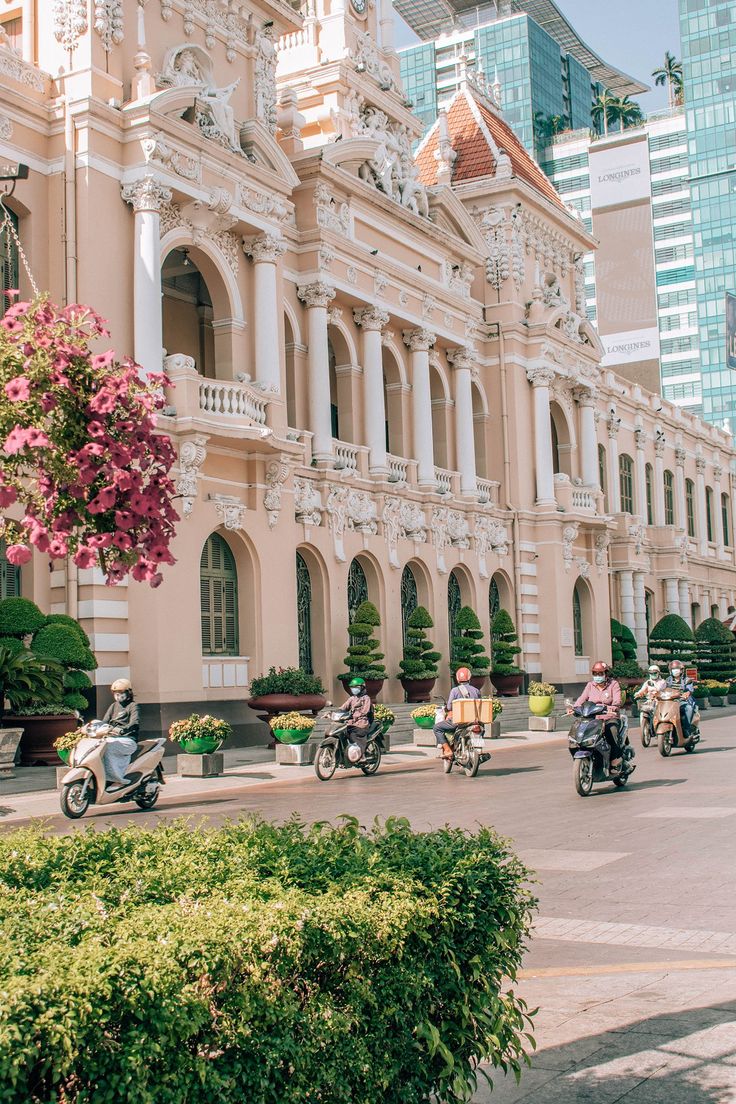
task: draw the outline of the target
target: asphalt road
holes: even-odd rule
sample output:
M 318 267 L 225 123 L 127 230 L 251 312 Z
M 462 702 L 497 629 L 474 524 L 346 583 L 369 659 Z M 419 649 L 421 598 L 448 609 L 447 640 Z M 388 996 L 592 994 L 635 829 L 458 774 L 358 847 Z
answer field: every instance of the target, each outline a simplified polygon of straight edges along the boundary
M 625 790 L 600 785 L 589 798 L 579 798 L 573 788 L 571 760 L 564 743 L 499 751 L 474 780 L 442 773 L 440 763 L 420 757 L 391 766 L 390 757 L 378 775 L 369 779 L 353 771 L 321 784 L 310 771 L 303 781 L 251 785 L 202 800 L 163 799 L 155 813 L 93 813 L 77 824 L 52 817 L 50 830 L 69 832 L 91 824 L 156 823 L 161 817 L 190 816 L 215 822 L 252 812 L 277 821 L 296 813 L 307 820 L 330 819 L 348 812 L 367 824 L 375 817 L 403 814 L 420 830 L 447 823 L 468 828 L 485 823 L 509 838 L 538 878 L 539 915 L 520 987 L 532 1006 L 541 1006 L 537 1022 L 538 1053 L 519 1088 L 500 1077 L 492 1101 L 537 1104 L 625 1101 L 629 1104 L 729 1104 L 736 1101 L 736 911 L 734 839 L 736 824 L 736 718 L 711 715 L 703 725 L 704 741 L 692 756 L 678 751 L 664 760 L 654 748 L 637 750 L 637 770 Z M 487 1090 L 478 1090 L 477 1102 L 491 1100 Z

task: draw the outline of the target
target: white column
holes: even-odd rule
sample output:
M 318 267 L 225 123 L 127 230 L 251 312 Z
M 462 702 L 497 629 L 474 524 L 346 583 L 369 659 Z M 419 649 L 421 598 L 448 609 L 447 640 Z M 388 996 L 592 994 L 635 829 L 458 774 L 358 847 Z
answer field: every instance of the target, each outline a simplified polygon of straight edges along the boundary
M 658 439 L 655 443 L 654 500 L 654 522 L 656 526 L 665 526 L 665 521 L 664 472 L 664 465 L 663 456 L 665 444 L 663 439 Z
M 394 16 L 392 0 L 379 0 L 379 4 L 380 18 L 379 22 L 380 36 L 380 46 L 383 51 L 393 51 L 394 47 Z
M 635 433 L 636 452 L 635 461 L 636 491 L 636 513 L 644 522 L 648 523 L 646 479 L 646 467 L 645 450 L 646 438 L 643 428 L 636 428 Z
M 537 494 L 536 505 L 555 505 L 553 456 L 550 403 L 550 385 L 554 378 L 554 372 L 550 367 L 527 368 L 527 378 L 533 387 L 534 403 L 534 442 L 535 474 Z
M 706 459 L 699 454 L 696 458 L 696 529 L 700 555 L 705 556 L 707 552 L 707 533 L 705 479 Z
M 692 627 L 691 622 L 691 609 L 689 587 L 687 580 L 678 580 L 679 612 L 680 616 Z
M 648 659 L 647 649 L 646 600 L 644 572 L 633 572 L 634 610 L 634 633 L 637 643 L 637 657 L 640 665 L 645 665 Z
M 686 532 L 687 526 L 687 516 L 684 466 L 686 455 L 684 448 L 678 446 L 675 450 L 676 469 L 675 474 L 675 523 L 677 528 Z
M 429 348 L 435 343 L 436 335 L 430 331 L 421 328 L 404 332 L 404 341 L 411 351 L 412 395 L 412 420 L 414 455 L 418 465 L 418 484 L 428 489 L 434 488 L 436 484 L 435 477 L 432 420 L 432 409 L 429 370 Z
M 461 478 L 461 493 L 474 497 L 477 493 L 473 410 L 472 405 L 472 367 L 473 359 L 472 350 L 465 346 L 448 350 L 448 359 L 453 366 L 455 387 L 455 432 L 457 465 Z
M 636 625 L 635 619 L 634 586 L 633 571 L 629 570 L 623 570 L 618 572 L 619 582 L 619 595 L 621 616 L 621 620 L 635 635 Z
M 255 379 L 264 392 L 279 394 L 280 390 L 280 343 L 277 337 L 280 331 L 279 302 L 277 282 L 277 262 L 286 249 L 286 243 L 276 235 L 268 234 L 243 245 L 246 253 L 254 261 L 254 309 Z
M 134 241 L 134 357 L 145 373 L 162 371 L 163 348 L 162 301 L 160 234 L 160 210 L 162 205 L 171 201 L 172 193 L 152 176 L 147 176 L 135 183 L 123 185 L 121 190 L 122 198 L 133 206 L 135 214 Z
M 680 606 L 678 582 L 677 578 L 665 578 L 665 601 L 666 613 L 680 614 Z
M 599 476 L 596 433 L 594 411 L 596 401 L 594 393 L 588 389 L 578 389 L 575 394 L 579 406 L 581 477 L 584 485 L 590 487 L 599 487 Z
M 312 448 L 314 460 L 325 462 L 333 458 L 327 319 L 327 308 L 336 293 L 334 288 L 321 282 L 298 287 L 298 296 L 306 304 L 308 317 L 308 367 L 309 381 L 308 396 L 309 428 L 313 435 Z
M 386 442 L 386 416 L 384 390 L 382 342 L 381 332 L 389 320 L 389 315 L 385 312 L 373 307 L 354 309 L 355 322 L 361 327 L 363 334 L 363 368 L 365 424 L 365 437 L 369 450 L 369 469 L 371 474 L 382 475 L 387 474 L 388 468 Z
M 608 459 L 608 471 L 610 512 L 614 514 L 621 512 L 620 478 L 619 467 L 619 457 L 617 436 L 620 426 L 620 419 L 613 414 L 609 418 L 607 427 L 609 440 Z
M 723 471 L 720 465 L 714 465 L 714 479 L 713 492 L 714 532 L 717 549 L 717 556 L 720 560 L 724 549 L 724 541 L 723 522 L 721 504 L 721 479 Z

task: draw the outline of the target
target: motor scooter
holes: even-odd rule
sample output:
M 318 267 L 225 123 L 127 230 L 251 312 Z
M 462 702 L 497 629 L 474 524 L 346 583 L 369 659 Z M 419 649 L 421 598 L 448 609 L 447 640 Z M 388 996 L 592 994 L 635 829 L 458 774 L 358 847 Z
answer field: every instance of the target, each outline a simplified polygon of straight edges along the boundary
M 380 766 L 383 747 L 383 727 L 381 721 L 373 720 L 365 734 L 366 743 L 364 752 L 348 733 L 351 716 L 350 710 L 337 710 L 327 714 L 327 718 L 332 722 L 317 750 L 314 764 L 315 774 L 322 781 L 329 781 L 338 769 L 348 769 L 352 767 L 359 769 L 367 776 L 375 774 Z
M 478 721 L 470 721 L 456 725 L 454 731 L 445 732 L 445 739 L 452 752 L 451 756 L 443 757 L 443 772 L 449 774 L 454 766 L 460 767 L 468 777 L 476 777 L 480 764 L 492 758 L 490 753 L 483 753 L 485 726 Z M 437 713 L 437 718 L 443 720 L 447 712 L 447 703 L 443 697 L 434 696 L 443 703 Z
M 673 747 L 684 748 L 686 752 L 692 753 L 701 738 L 698 724 L 700 716 L 696 709 L 688 738 L 683 733 L 680 708 L 682 699 L 681 691 L 675 687 L 660 690 L 657 695 L 656 706 L 653 721 L 653 728 L 657 739 L 659 752 L 664 757 L 669 757 Z
M 92 721 L 82 729 L 86 733 L 70 753 L 70 766 L 61 783 L 60 800 L 61 811 L 71 819 L 81 818 L 91 805 L 103 806 L 132 800 L 142 811 L 153 809 L 158 799 L 161 786 L 165 784 L 162 762 L 166 742 L 164 737 L 140 741 L 126 771 L 126 783 L 107 785 L 103 755 L 112 729 L 101 721 Z
M 610 768 L 611 750 L 601 717 L 609 708 L 603 704 L 586 701 L 579 707 L 571 707 L 575 718 L 570 729 L 568 739 L 570 753 L 573 759 L 575 789 L 580 796 L 589 796 L 594 784 L 611 781 L 619 788 L 623 788 L 636 767 L 631 761 L 635 754 L 628 741 L 628 722 L 625 715 L 621 713 L 619 739 L 622 749 L 622 764 L 619 773 L 612 773 Z
M 653 718 L 656 703 L 653 697 L 647 696 L 643 702 L 639 705 L 641 742 L 644 748 L 648 748 L 654 735 Z

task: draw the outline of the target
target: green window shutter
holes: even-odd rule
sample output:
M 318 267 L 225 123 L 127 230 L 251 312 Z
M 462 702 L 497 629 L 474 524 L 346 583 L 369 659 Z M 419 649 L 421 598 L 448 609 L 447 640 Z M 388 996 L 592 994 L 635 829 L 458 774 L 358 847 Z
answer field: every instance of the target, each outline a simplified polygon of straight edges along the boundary
M 21 596 L 21 577 L 20 568 L 9 563 L 5 557 L 6 543 L 0 539 L 0 599 L 11 597 L 17 597 Z
M 237 572 L 233 553 L 224 539 L 217 534 L 212 534 L 205 544 L 200 561 L 200 592 L 202 639 L 202 651 L 204 655 L 237 655 L 239 650 Z
M 0 235 L 0 293 L 12 289 L 19 289 L 19 261 L 18 250 L 14 240 L 7 227 L 3 225 Z M 11 302 L 3 293 L 0 304 L 0 317 L 4 314 Z M 13 212 L 9 212 L 11 222 L 16 232 L 18 231 L 18 218 Z

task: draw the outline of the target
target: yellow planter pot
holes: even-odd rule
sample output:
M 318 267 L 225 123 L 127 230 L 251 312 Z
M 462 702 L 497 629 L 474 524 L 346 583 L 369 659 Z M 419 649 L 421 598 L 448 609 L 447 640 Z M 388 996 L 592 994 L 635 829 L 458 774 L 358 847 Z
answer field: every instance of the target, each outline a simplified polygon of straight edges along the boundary
M 530 713 L 538 717 L 547 717 L 553 712 L 555 699 L 550 695 L 533 695 L 528 698 Z

